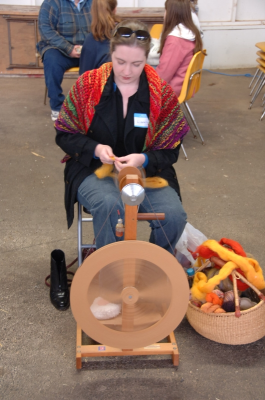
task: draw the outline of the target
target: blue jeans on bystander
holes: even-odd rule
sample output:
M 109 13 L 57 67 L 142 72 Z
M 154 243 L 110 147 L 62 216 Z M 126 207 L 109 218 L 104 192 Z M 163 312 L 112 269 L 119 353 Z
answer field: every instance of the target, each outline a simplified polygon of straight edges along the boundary
M 57 49 L 48 49 L 44 54 L 43 58 L 45 81 L 46 85 L 48 89 L 48 96 L 50 99 L 50 104 L 51 110 L 56 111 L 60 111 L 63 102 L 65 97 L 63 93 L 61 85 L 63 80 L 64 72 L 70 68 L 79 66 L 79 58 L 72 58 L 66 56 Z

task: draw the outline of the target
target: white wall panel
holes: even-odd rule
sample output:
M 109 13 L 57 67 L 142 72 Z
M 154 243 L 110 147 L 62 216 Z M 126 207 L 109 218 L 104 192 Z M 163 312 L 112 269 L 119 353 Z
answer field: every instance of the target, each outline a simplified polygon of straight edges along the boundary
M 236 19 L 236 20 L 240 21 L 259 20 L 265 20 L 265 0 L 238 0 L 237 6 Z
M 20 5 L 31 6 L 38 5 L 35 2 L 35 0 L 0 0 L 0 5 Z
M 135 7 L 135 5 L 136 3 L 134 2 L 138 0 L 118 0 L 118 7 Z
M 164 7 L 165 1 L 166 0 L 138 0 L 139 7 Z
M 200 21 L 230 21 L 231 19 L 232 12 L 233 0 L 199 0 L 198 4 L 199 8 L 199 17 Z
M 259 50 L 255 47 L 255 43 L 262 41 L 265 37 L 265 28 L 263 29 L 242 29 L 204 30 L 204 46 L 207 50 L 208 55 L 205 59 L 204 64 L 204 68 L 212 69 L 217 68 L 223 69 L 228 68 L 236 68 L 251 67 L 253 68 L 257 66 L 256 60 L 257 56 L 255 51 Z

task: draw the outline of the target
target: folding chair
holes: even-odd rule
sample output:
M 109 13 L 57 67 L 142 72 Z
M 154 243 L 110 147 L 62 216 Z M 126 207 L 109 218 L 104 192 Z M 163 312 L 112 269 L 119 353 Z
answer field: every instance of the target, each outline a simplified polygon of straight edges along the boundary
M 193 129 L 195 128 L 199 135 L 203 144 L 204 144 L 204 140 L 202 136 L 198 126 L 193 115 L 187 102 L 189 100 L 197 93 L 200 87 L 201 81 L 202 70 L 204 59 L 206 54 L 206 50 L 203 50 L 196 53 L 191 60 L 186 73 L 182 87 L 181 92 L 178 99 L 179 103 L 183 105 L 183 111 L 189 123 L 191 129 L 195 138 L 196 138 L 196 134 L 195 134 Z M 181 145 L 186 159 L 188 159 L 186 152 L 183 145 Z

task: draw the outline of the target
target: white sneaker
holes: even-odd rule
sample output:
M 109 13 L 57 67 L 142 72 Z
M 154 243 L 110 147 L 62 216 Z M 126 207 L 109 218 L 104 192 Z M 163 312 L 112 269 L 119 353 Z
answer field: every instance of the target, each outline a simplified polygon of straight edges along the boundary
M 56 121 L 57 120 L 59 115 L 59 111 L 57 111 L 51 110 L 51 117 L 52 121 Z

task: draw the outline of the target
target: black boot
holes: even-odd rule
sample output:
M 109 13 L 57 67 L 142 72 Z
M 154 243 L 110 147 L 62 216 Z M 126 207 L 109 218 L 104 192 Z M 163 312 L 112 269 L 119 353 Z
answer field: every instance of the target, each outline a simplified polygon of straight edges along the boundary
M 64 251 L 57 249 L 51 252 L 51 263 L 50 286 L 50 299 L 55 308 L 62 311 L 68 309 L 70 305 L 69 295 L 69 291 L 67 283 L 67 278 L 65 258 Z

